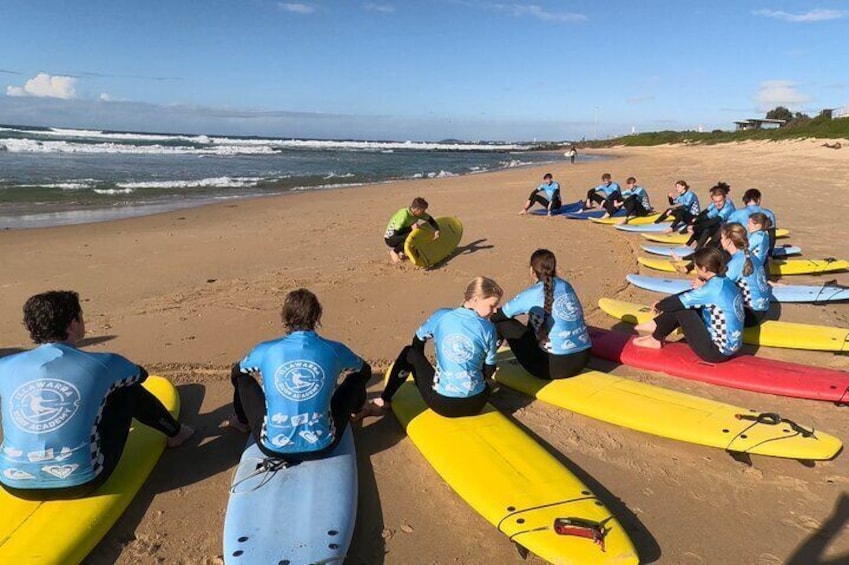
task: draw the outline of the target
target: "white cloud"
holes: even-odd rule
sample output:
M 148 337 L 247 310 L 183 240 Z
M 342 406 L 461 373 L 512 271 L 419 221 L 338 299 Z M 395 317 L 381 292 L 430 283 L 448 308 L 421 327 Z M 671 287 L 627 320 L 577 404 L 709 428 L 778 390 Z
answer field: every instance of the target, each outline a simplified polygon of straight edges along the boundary
M 833 20 L 845 18 L 849 15 L 849 11 L 840 10 L 814 9 L 807 12 L 795 14 L 778 10 L 761 9 L 752 12 L 752 15 L 768 17 L 794 23 L 807 23 Z
M 754 98 L 761 109 L 768 110 L 780 105 L 790 108 L 799 106 L 811 100 L 811 97 L 797 90 L 797 84 L 791 81 L 776 80 L 774 81 L 766 81 L 761 84 L 757 93 Z
M 72 77 L 57 75 L 53 76 L 43 72 L 37 74 L 34 78 L 27 80 L 23 87 L 13 86 L 8 86 L 6 92 L 7 96 L 19 97 L 28 96 L 67 99 L 71 99 L 75 97 L 76 91 L 75 86 L 77 79 Z
M 370 3 L 363 3 L 363 10 L 383 13 L 395 13 L 395 6 L 383 4 L 377 4 L 369 2 Z
M 302 3 L 278 3 L 278 6 L 283 10 L 288 12 L 306 15 L 307 14 L 311 14 L 315 12 L 315 7 L 311 5 Z
M 575 13 L 563 12 L 558 13 L 548 11 L 537 5 L 532 4 L 528 5 L 514 4 L 506 6 L 513 15 L 518 17 L 529 16 L 537 18 L 544 21 L 564 23 L 569 23 L 585 21 L 587 18 L 583 15 Z
M 99 97 L 100 100 L 106 102 L 110 102 L 114 101 L 114 99 L 110 94 L 106 93 L 101 93 Z

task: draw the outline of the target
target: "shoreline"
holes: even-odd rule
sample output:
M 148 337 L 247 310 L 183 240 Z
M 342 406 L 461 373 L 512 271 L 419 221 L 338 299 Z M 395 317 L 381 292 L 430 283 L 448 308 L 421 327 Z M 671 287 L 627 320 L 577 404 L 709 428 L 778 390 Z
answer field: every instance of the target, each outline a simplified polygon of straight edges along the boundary
M 592 150 L 617 159 L 534 166 L 438 179 L 428 179 L 227 202 L 117 221 L 0 232 L 0 247 L 5 267 L 0 275 L 0 346 L 5 352 L 30 346 L 20 322 L 20 308 L 27 296 L 49 289 L 76 289 L 84 301 L 88 350 L 117 352 L 174 380 L 181 392 L 184 419 L 199 432 L 189 446 L 167 451 L 130 507 L 85 562 L 90 565 L 164 562 L 221 563 L 223 520 L 232 470 L 244 446 L 245 436 L 219 426 L 229 413 L 232 394 L 227 368 L 258 343 L 280 334 L 279 307 L 286 292 L 302 286 L 314 290 L 325 308 L 321 335 L 345 343 L 376 368 L 369 395 L 379 394 L 381 372 L 433 309 L 457 304 L 467 281 L 480 274 L 496 278 L 510 298 L 529 285 L 527 261 L 532 250 L 545 246 L 557 254 L 559 275 L 571 282 L 581 300 L 588 324 L 610 329 L 615 323 L 595 306 L 601 296 L 648 303 L 659 296 L 626 285 L 624 275 L 637 272 L 640 238 L 590 222 L 516 215 L 528 193 L 549 170 L 561 184 L 564 203 L 581 197 L 607 171 L 619 182 L 632 175 L 647 188 L 657 208 L 678 178 L 688 180 L 704 203 L 707 188 L 721 179 L 730 182 L 735 203 L 749 186 L 758 187 L 806 258 L 844 255 L 849 226 L 843 220 L 849 175 L 844 154 L 807 141 L 780 145 L 758 142 L 721 147 L 670 146 Z M 842 501 L 849 496 L 849 460 L 845 453 L 809 468 L 795 461 L 753 456 L 751 466 L 736 461 L 722 451 L 646 435 L 555 408 L 501 388 L 491 402 L 572 471 L 613 511 L 635 544 L 643 563 L 697 564 L 702 563 L 825 563 L 849 555 L 849 520 Z M 540 559 L 521 560 L 510 542 L 459 498 L 422 458 L 392 415 L 354 426 L 359 472 L 359 511 L 348 563 L 538 563 Z M 457 215 L 465 225 L 458 253 L 430 271 L 390 266 L 382 234 L 389 216 L 419 194 L 427 198 L 434 216 Z M 848 440 L 844 411 L 832 404 L 757 394 L 594 361 L 593 366 L 613 374 L 729 404 L 773 412 Z M 849 303 L 786 306 L 780 315 L 787 320 L 849 328 Z M 756 355 L 849 371 L 849 355 L 761 348 Z M 794 285 L 835 281 L 849 286 L 849 272 L 791 278 Z M 808 206 L 799 204 L 802 189 Z

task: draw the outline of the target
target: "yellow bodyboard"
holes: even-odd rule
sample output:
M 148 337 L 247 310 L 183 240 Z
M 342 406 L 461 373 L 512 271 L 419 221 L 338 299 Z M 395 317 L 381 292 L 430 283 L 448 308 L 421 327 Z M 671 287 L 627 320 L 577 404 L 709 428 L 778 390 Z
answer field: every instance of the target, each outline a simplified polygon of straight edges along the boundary
M 588 370 L 571 378 L 548 381 L 532 377 L 517 362 L 508 348 L 499 352 L 498 367 L 495 377 L 498 382 L 548 403 L 583 415 L 627 428 L 668 438 L 737 452 L 809 460 L 828 460 L 838 453 L 842 445 L 839 439 L 819 431 L 813 436 L 807 438 L 787 426 L 770 425 L 737 418 L 738 414 L 750 417 L 759 412 L 733 406 L 597 371 Z
M 134 422 L 119 464 L 105 483 L 91 495 L 80 499 L 41 502 L 22 500 L 0 488 L 0 563 L 27 565 L 69 565 L 81 562 L 104 536 L 128 506 L 152 470 L 165 447 L 166 440 L 162 433 Z M 176 418 L 179 413 L 179 397 L 176 389 L 167 379 L 150 375 L 143 385 L 154 394 Z
M 461 418 L 445 418 L 427 408 L 414 383 L 407 381 L 392 399 L 391 406 L 413 443 L 449 486 L 475 510 L 514 542 L 553 564 L 638 564 L 637 553 L 623 528 L 611 513 L 586 486 L 557 460 L 491 405 L 487 404 L 480 415 Z M 564 517 L 580 518 L 603 524 L 605 552 L 590 539 L 554 533 L 554 519 Z
M 686 244 L 691 234 L 669 233 L 671 234 L 655 233 L 641 233 L 642 237 L 651 241 L 663 243 L 678 244 Z M 776 230 L 776 238 L 785 238 L 790 235 L 790 231 L 787 229 L 780 228 Z
M 839 271 L 849 269 L 849 261 L 832 259 L 770 259 L 768 263 L 770 276 L 780 276 L 804 274 L 815 274 Z M 649 268 L 666 272 L 676 272 L 676 265 L 686 265 L 690 260 L 677 262 L 665 257 L 637 257 L 639 263 Z
M 653 224 L 660 214 L 651 214 L 647 216 L 631 218 L 627 225 L 638 225 Z M 623 224 L 624 220 L 624 217 L 615 217 L 603 218 L 589 218 L 589 220 L 595 223 L 611 225 L 614 224 Z
M 419 267 L 430 268 L 449 256 L 457 247 L 462 237 L 463 231 L 462 221 L 455 217 L 442 217 L 434 219 L 439 227 L 440 235 L 439 239 L 433 240 L 433 229 L 427 224 L 409 234 L 405 242 L 405 252 L 411 263 Z
M 839 352 L 849 351 L 849 329 L 825 326 L 767 320 L 756 327 L 745 328 L 743 334 L 744 343 L 771 347 Z M 601 298 L 598 305 L 603 311 L 617 319 L 629 323 L 641 323 L 652 319 L 655 315 L 648 306 L 629 302 L 606 298 Z

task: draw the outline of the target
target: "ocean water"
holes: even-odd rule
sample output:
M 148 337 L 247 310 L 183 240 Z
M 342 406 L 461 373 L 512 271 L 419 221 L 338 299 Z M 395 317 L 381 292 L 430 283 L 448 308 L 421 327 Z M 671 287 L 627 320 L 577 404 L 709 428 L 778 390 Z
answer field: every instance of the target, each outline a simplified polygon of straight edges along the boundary
M 0 229 L 35 227 L 108 220 L 201 205 L 209 202 L 306 190 L 319 190 L 404 179 L 429 178 L 480 173 L 486 171 L 558 161 L 559 155 L 531 151 L 525 145 L 364 141 L 340 141 L 160 134 L 15 126 L 0 126 Z M 529 187 L 539 180 L 529 178 Z

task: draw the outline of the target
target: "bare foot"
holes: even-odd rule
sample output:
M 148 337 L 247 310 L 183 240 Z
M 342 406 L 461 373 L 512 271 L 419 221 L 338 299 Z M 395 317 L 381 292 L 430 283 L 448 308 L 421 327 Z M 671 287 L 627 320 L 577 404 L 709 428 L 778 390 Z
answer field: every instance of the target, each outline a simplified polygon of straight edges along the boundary
M 195 434 L 195 430 L 189 426 L 185 424 L 181 424 L 178 434 L 172 437 L 168 437 L 166 443 L 169 448 L 173 448 L 178 447 Z
M 232 414 L 224 423 L 227 427 L 232 428 L 240 432 L 246 433 L 250 431 L 249 426 L 245 423 L 241 422 L 235 414 Z
M 601 216 L 601 219 L 605 219 L 610 218 L 610 214 L 606 212 Z
M 656 323 L 654 319 L 636 325 L 635 327 L 636 331 L 653 333 L 656 328 Z
M 663 345 L 662 342 L 656 339 L 650 335 L 636 338 L 631 342 L 636 346 L 652 349 L 661 349 Z
M 671 234 L 673 231 L 674 230 L 670 227 L 668 227 L 664 229 L 662 233 L 665 234 Z
M 687 264 L 679 259 L 677 263 L 673 258 L 673 266 L 676 272 L 683 274 L 689 274 L 689 270 Z
M 366 417 L 380 417 L 385 414 L 388 403 L 384 402 L 380 397 L 370 402 L 366 402 L 360 411 L 352 415 L 351 419 L 354 423 L 360 421 Z
M 517 215 L 525 215 L 527 213 L 527 209 L 523 209 L 517 213 L 519 214 Z
M 391 260 L 392 263 L 398 265 L 401 261 L 401 255 L 393 250 L 390 250 L 389 252 Z

